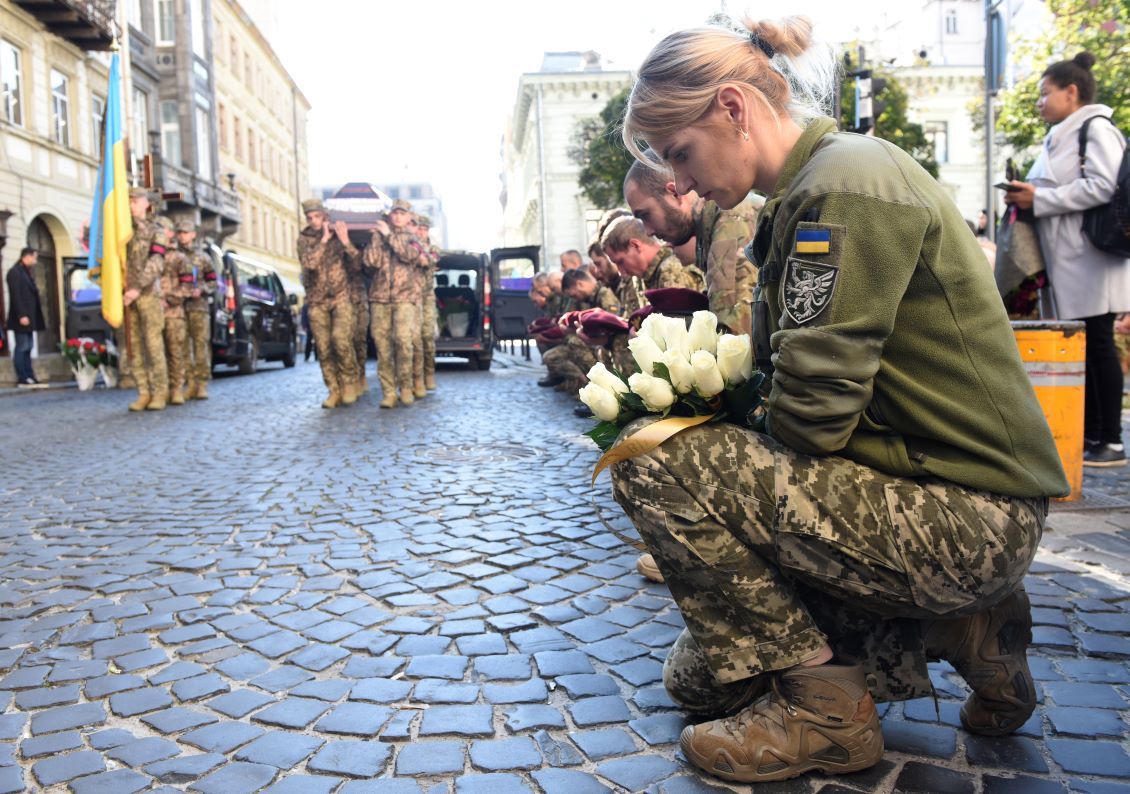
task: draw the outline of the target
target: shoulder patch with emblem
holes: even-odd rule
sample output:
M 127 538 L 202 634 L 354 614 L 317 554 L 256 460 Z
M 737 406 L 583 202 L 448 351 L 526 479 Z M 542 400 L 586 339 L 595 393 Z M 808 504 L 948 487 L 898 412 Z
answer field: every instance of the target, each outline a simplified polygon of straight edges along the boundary
M 821 315 L 831 302 L 834 294 L 839 273 L 838 265 L 813 262 L 793 257 L 788 257 L 784 278 L 782 282 L 782 304 L 785 312 L 797 325 L 803 325 L 814 320 Z

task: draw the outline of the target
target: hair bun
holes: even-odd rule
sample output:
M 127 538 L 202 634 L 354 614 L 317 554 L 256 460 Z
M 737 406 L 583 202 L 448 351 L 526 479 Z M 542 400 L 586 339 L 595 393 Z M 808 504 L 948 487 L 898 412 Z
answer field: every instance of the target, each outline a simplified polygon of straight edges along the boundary
M 1074 63 L 1085 69 L 1090 70 L 1096 62 L 1096 57 L 1088 52 L 1083 52 L 1078 54 L 1072 59 Z

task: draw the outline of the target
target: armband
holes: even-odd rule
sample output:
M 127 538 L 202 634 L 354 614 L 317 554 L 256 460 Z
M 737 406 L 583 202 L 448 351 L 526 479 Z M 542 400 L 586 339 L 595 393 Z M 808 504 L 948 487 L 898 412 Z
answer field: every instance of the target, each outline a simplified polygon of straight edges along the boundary
M 184 274 L 180 274 L 179 279 L 180 283 L 185 284 L 191 284 L 195 283 L 195 277 L 190 273 L 186 273 Z
M 211 272 L 206 273 L 204 277 L 205 281 L 211 282 L 215 282 L 217 279 L 217 274 L 213 271 L 209 271 Z
M 152 243 L 150 247 L 150 253 L 159 255 L 164 256 L 166 252 L 166 247 L 156 243 Z

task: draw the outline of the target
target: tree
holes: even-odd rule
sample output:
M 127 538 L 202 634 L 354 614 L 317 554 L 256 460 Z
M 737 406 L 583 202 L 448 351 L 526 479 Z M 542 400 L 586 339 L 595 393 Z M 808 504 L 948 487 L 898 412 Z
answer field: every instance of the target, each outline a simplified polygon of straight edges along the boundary
M 1047 66 L 1087 50 L 1097 58 L 1093 71 L 1097 86 L 1096 101 L 1110 106 L 1114 112 L 1114 122 L 1124 131 L 1130 130 L 1130 4 L 1125 0 L 1047 0 L 1048 11 L 1053 15 L 1053 23 L 1035 38 L 1014 43 L 1011 59 L 1023 76 L 1016 81 L 1012 89 L 1000 94 L 997 131 L 1008 143 L 1020 150 L 1039 144 L 1047 132 L 1047 126 L 1036 112 L 1040 75 Z
M 875 121 L 874 136 L 891 142 L 908 153 L 932 176 L 937 178 L 939 171 L 933 145 L 920 124 L 910 122 L 907 117 L 908 99 L 907 93 L 891 73 L 872 68 L 872 78 L 883 78 L 887 83 L 873 98 L 873 102 L 883 103 L 884 107 Z M 844 79 L 841 85 L 841 112 L 840 125 L 842 129 L 851 129 L 854 124 L 855 100 L 855 83 L 853 79 Z
M 588 118 L 578 123 L 568 155 L 572 161 L 581 166 L 578 182 L 584 194 L 593 205 L 602 209 L 622 205 L 622 184 L 633 159 L 624 146 L 620 134 L 620 128 L 626 108 L 629 91 L 626 89 L 609 100 L 597 118 Z

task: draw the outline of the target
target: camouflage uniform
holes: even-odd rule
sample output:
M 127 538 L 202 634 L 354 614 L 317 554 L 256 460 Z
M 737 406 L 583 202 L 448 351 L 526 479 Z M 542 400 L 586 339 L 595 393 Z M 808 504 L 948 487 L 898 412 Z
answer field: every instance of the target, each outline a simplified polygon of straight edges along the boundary
M 161 299 L 161 278 L 164 268 L 165 247 L 164 234 L 152 219 L 134 219 L 134 233 L 127 247 L 127 262 L 123 291 L 134 289 L 139 290 L 140 296 L 126 308 L 127 338 L 130 367 L 140 395 L 166 394 L 168 378 L 163 337 L 164 325 L 164 312 Z
M 901 150 L 879 139 L 837 134 L 831 118 L 811 121 L 785 162 L 776 193 L 761 210 L 748 253 L 760 268 L 753 338 L 760 365 L 770 372 L 766 436 L 729 424 L 708 424 L 682 432 L 654 450 L 613 467 L 614 493 L 653 552 L 695 643 L 681 642 L 666 677 L 680 703 L 702 694 L 704 707 L 733 695 L 720 689 L 798 664 L 829 644 L 842 661 L 863 665 L 876 700 L 905 699 L 931 694 L 923 637 L 924 620 L 982 613 L 1018 590 L 1041 537 L 1049 498 L 1068 492 L 1059 459 L 979 248 L 941 188 Z M 704 664 L 718 689 L 702 679 Z
M 387 237 L 376 230 L 364 253 L 365 265 L 371 276 L 369 295 L 371 314 L 371 332 L 378 351 L 378 373 L 384 398 L 395 397 L 399 388 L 402 397 L 414 393 L 413 359 L 420 333 L 419 305 L 421 300 L 422 283 L 419 274 L 425 267 L 422 245 L 408 229 L 391 228 Z
M 342 394 L 347 387 L 357 382 L 359 374 L 353 340 L 353 308 L 350 298 L 350 278 L 359 266 L 359 251 L 351 244 L 346 248 L 334 234 L 327 242 L 322 242 L 323 232 L 307 225 L 300 234 L 297 242 L 298 256 L 302 266 L 301 280 L 305 290 L 310 327 L 314 337 L 324 381 L 331 394 Z
M 164 266 L 161 279 L 161 290 L 164 309 L 164 339 L 166 352 L 168 383 L 169 390 L 175 392 L 181 389 L 185 382 L 188 339 L 185 302 L 191 295 L 193 278 L 191 261 L 182 248 L 176 246 L 168 249 L 164 258 Z
M 753 293 L 757 278 L 757 270 L 743 254 L 744 248 L 752 237 L 756 223 L 757 210 L 747 201 L 730 210 L 722 210 L 714 201 L 703 201 L 696 206 L 692 214 L 696 238 L 696 264 L 705 270 L 706 291 L 709 297 L 709 308 L 730 331 L 736 334 L 751 334 L 751 308 Z
M 424 290 L 421 305 L 421 339 L 423 354 L 423 376 L 427 382 L 434 383 L 435 370 L 437 314 L 436 309 L 435 274 L 441 251 L 438 246 L 428 243 L 426 253 L 428 260 L 428 268 L 423 277 Z
M 598 351 L 579 337 L 576 333 L 569 333 L 562 343 L 543 353 L 543 361 L 550 376 L 556 377 L 565 381 L 562 389 L 569 391 L 582 386 L 586 381 L 586 374 L 598 360 Z M 619 302 L 612 290 L 598 283 L 596 289 L 588 299 L 571 299 L 573 310 L 580 311 L 595 308 L 599 308 L 614 314 L 619 314 L 620 310 Z
M 203 384 L 211 379 L 211 329 L 208 297 L 216 293 L 217 277 L 211 258 L 198 248 L 189 249 L 181 248 L 190 261 L 193 279 L 192 288 L 199 289 L 202 294 L 198 297 L 191 297 L 191 292 L 184 305 L 187 316 L 188 334 L 188 341 L 191 357 L 189 364 L 189 380 L 195 384 Z
M 625 318 L 649 303 L 643 293 L 648 290 L 661 288 L 678 287 L 700 291 L 704 289 L 701 274 L 697 269 L 690 271 L 680 262 L 671 248 L 663 245 L 657 253 L 642 276 L 621 276 L 619 299 L 621 310 Z
M 368 289 L 362 268 L 357 268 L 355 272 L 350 275 L 349 284 L 350 299 L 353 309 L 353 335 L 352 342 L 355 352 L 359 376 L 360 379 L 365 379 L 367 362 L 367 344 L 369 329 L 369 316 Z

